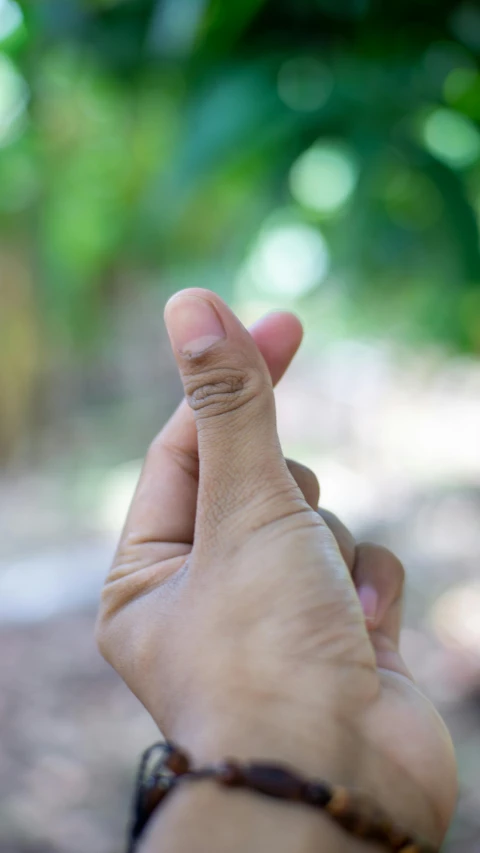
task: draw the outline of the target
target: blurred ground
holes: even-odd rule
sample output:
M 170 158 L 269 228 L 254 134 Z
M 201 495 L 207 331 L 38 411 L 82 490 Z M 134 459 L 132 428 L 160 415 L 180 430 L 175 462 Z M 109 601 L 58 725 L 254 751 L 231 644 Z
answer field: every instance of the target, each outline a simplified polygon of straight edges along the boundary
M 480 850 L 480 568 L 478 558 L 480 547 L 480 366 L 471 360 L 445 361 L 436 353 L 418 359 L 391 353 L 382 345 L 351 341 L 331 346 L 313 359 L 308 348 L 278 390 L 279 427 L 286 451 L 314 467 L 322 484 L 322 503 L 343 517 L 360 538 L 376 539 L 399 553 L 407 568 L 408 580 L 404 645 L 406 659 L 421 686 L 429 693 L 451 728 L 459 759 L 462 795 L 447 851 L 469 853 Z M 4 557 L 0 565 L 0 843 L 0 853 L 119 853 L 122 848 L 136 762 L 141 749 L 156 737 L 155 729 L 144 710 L 97 654 L 92 637 L 97 597 L 140 464 L 135 461 L 85 476 L 63 478 L 51 470 L 0 484 L 0 531 Z

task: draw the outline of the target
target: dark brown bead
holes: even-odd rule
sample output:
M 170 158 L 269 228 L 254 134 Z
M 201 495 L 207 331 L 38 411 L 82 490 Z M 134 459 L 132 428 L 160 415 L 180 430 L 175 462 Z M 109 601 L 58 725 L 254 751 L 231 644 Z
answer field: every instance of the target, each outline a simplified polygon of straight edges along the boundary
M 287 769 L 281 766 L 257 763 L 248 765 L 244 768 L 245 786 L 271 797 L 288 800 L 301 800 L 304 789 L 304 781 Z
M 181 776 L 188 772 L 190 768 L 190 761 L 187 755 L 181 750 L 175 747 L 166 754 L 163 764 L 169 770 L 176 776 Z
M 243 769 L 238 763 L 233 760 L 228 759 L 217 767 L 215 774 L 215 778 L 222 784 L 229 787 L 238 787 L 245 784 Z
M 387 845 L 389 849 L 392 849 L 389 839 L 391 824 L 387 819 L 382 818 L 377 820 L 371 821 L 367 831 L 365 832 L 363 836 L 366 840 L 379 842 Z
M 323 808 L 327 805 L 331 798 L 331 790 L 327 785 L 320 782 L 312 782 L 304 784 L 302 799 L 305 803 Z
M 340 825 L 352 834 L 370 841 L 377 841 L 387 845 L 392 849 L 397 849 L 391 845 L 391 835 L 394 830 L 393 824 L 385 813 L 379 808 L 366 796 L 354 791 L 350 791 L 340 786 L 334 789 L 331 800 L 326 806 L 326 810 L 334 819 Z M 404 834 L 402 839 L 407 839 Z
M 369 834 L 371 829 L 371 824 L 366 819 L 366 818 L 356 811 L 346 810 L 334 818 L 337 823 L 353 835 L 360 835 L 364 838 L 369 838 Z
M 392 850 L 396 851 L 400 851 L 409 846 L 414 842 L 411 836 L 395 825 L 392 826 L 388 834 L 388 841 Z

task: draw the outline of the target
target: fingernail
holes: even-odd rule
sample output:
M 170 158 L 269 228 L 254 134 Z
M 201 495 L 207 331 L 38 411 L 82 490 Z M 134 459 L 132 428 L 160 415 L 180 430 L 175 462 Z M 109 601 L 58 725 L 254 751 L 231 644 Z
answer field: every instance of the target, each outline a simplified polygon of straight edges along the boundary
M 220 340 L 225 338 L 225 330 L 219 316 L 212 304 L 208 300 L 197 297 L 179 294 L 167 306 L 165 316 L 168 331 L 173 344 L 180 352 L 186 355 L 199 355 Z
M 358 589 L 357 593 L 364 613 L 367 625 L 373 625 L 376 616 L 378 604 L 378 593 L 371 585 L 361 585 Z

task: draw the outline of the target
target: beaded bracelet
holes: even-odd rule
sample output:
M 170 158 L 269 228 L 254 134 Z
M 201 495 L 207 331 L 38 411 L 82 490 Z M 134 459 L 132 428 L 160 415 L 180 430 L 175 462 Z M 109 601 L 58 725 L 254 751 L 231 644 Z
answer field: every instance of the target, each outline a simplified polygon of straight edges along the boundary
M 325 812 L 346 831 L 357 838 L 381 844 L 388 850 L 397 853 L 438 853 L 434 847 L 414 837 L 394 824 L 387 814 L 361 793 L 317 780 L 308 780 L 296 774 L 286 766 L 260 762 L 244 764 L 229 759 L 221 763 L 196 769 L 192 767 L 188 755 L 174 744 L 166 742 L 160 742 L 147 749 L 142 758 L 138 773 L 135 795 L 133 821 L 130 829 L 128 853 L 132 853 L 152 813 L 179 782 L 210 779 L 223 786 L 230 788 L 244 788 L 276 799 L 305 804 Z

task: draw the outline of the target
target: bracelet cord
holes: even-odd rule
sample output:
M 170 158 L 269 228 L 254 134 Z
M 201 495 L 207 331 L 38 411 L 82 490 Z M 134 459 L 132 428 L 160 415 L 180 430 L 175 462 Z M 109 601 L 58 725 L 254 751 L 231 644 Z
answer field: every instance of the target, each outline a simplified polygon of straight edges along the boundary
M 132 820 L 129 832 L 128 853 L 134 853 L 137 843 L 153 813 L 171 791 L 181 782 L 210 779 L 227 788 L 241 788 L 256 792 L 275 799 L 299 803 L 322 810 L 351 835 L 368 842 L 376 842 L 392 853 L 438 853 L 436 848 L 404 831 L 393 822 L 385 811 L 364 794 L 341 786 L 331 785 L 323 781 L 306 779 L 286 766 L 261 762 L 241 763 L 233 759 L 199 768 L 194 768 L 187 753 L 172 743 L 164 741 L 155 744 L 145 751 L 140 762 L 135 789 Z

